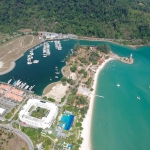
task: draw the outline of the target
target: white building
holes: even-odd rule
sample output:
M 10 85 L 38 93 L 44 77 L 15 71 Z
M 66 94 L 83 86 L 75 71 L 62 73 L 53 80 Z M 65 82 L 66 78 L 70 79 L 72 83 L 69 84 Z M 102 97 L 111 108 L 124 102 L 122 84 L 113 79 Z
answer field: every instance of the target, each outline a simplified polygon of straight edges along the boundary
M 33 126 L 44 129 L 46 128 L 50 128 L 50 127 L 55 119 L 58 113 L 58 108 L 55 104 L 43 101 L 36 99 L 29 99 L 26 105 L 24 105 L 22 110 L 20 111 L 19 115 L 19 119 L 23 122 L 32 126 Z M 31 115 L 29 111 L 32 106 L 36 107 L 33 109 L 36 109 L 38 107 L 44 108 L 50 111 L 49 112 L 49 113 L 41 119 L 40 119 L 30 116 Z
M 0 107 L 0 115 L 2 116 L 6 111 L 6 109 Z

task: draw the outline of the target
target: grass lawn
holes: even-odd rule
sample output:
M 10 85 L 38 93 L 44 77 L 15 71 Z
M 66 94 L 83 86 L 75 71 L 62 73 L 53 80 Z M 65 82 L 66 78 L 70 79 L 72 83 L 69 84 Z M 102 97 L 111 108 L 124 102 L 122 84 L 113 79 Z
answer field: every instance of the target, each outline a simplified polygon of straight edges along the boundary
M 46 108 L 37 107 L 36 110 L 34 110 L 31 114 L 31 116 L 39 119 L 43 118 L 45 116 L 47 116 L 45 115 L 49 113 L 49 110 L 45 109 Z

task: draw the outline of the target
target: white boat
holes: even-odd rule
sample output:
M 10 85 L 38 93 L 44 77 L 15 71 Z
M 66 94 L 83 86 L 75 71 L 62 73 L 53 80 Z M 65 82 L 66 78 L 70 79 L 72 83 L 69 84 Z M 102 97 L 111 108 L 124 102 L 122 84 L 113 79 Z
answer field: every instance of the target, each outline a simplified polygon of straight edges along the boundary
M 8 82 L 9 85 L 12 80 L 11 78 Z
M 60 74 L 60 72 L 55 72 L 55 74 Z
M 47 57 L 47 55 L 45 54 L 43 54 L 43 57 Z
M 23 88 L 26 90 L 28 89 L 29 85 L 27 85 Z
M 34 85 L 30 87 L 29 90 L 30 92 L 34 87 L 36 85 Z
M 39 63 L 39 60 L 34 60 L 33 63 Z
M 52 81 L 52 78 L 50 78 L 50 81 Z
M 119 83 L 115 85 L 119 86 L 117 87 L 120 87 L 120 84 Z
M 58 78 L 58 76 L 55 76 L 55 78 Z
M 28 61 L 27 63 L 28 65 L 32 64 L 32 62 Z
M 140 98 L 141 97 L 137 96 L 137 99 L 140 100 Z
M 30 52 L 30 55 L 34 55 L 34 53 L 32 52 Z

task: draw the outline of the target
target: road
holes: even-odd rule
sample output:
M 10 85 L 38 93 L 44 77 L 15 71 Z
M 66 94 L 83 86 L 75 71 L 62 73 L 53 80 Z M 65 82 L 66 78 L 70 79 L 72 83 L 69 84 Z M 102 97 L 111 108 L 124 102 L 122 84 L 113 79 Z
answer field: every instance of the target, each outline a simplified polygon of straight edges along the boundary
M 2 127 L 11 131 L 15 133 L 23 139 L 24 139 L 24 141 L 28 144 L 29 150 L 34 150 L 34 147 L 32 142 L 28 136 L 19 130 L 18 129 L 14 129 L 14 128 L 9 125 L 11 124 L 6 124 L 4 125 L 0 124 L 0 127 Z
M 58 107 L 63 107 L 66 103 L 68 99 L 68 97 L 71 93 L 71 90 L 67 95 L 65 100 L 63 100 L 65 101 L 60 104 L 57 104 Z M 80 80 L 82 79 L 83 75 L 83 73 L 78 79 L 72 88 L 72 89 L 76 87 L 78 85 Z M 91 64 L 86 68 L 85 72 L 86 71 L 90 68 Z

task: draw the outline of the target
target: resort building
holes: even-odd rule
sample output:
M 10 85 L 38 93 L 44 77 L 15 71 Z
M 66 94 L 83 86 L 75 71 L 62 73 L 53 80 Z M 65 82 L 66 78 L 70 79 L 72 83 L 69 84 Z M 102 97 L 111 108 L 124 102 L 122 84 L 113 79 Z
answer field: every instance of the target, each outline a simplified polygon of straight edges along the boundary
M 50 128 L 56 117 L 58 113 L 58 108 L 55 104 L 43 101 L 36 99 L 29 99 L 26 105 L 24 105 L 22 110 L 20 111 L 19 115 L 19 119 L 24 123 L 30 125 L 34 127 L 45 129 L 46 128 Z M 38 114 L 38 112 L 41 108 L 42 110 L 40 114 Z M 43 112 L 46 112 L 45 115 Z M 42 113 L 44 114 L 42 116 Z M 39 109 L 38 111 L 36 110 Z

